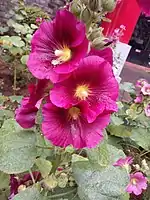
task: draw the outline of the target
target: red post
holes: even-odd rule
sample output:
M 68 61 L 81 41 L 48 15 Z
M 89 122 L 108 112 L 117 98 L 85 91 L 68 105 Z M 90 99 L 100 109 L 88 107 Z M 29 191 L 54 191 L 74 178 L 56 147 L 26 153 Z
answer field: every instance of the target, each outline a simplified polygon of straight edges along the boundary
M 115 10 L 107 15 L 107 18 L 111 19 L 112 21 L 111 23 L 105 22 L 102 23 L 102 27 L 104 28 L 104 35 L 107 36 L 112 35 L 112 34 L 114 30 L 115 29 L 120 27 L 120 25 L 124 25 L 126 27 L 126 31 L 124 32 L 124 36 L 121 37 L 120 41 L 124 43 L 128 44 L 128 41 L 129 42 L 135 27 L 138 19 L 140 15 L 141 11 L 139 6 L 137 2 L 137 0 L 122 0 L 117 6 Z

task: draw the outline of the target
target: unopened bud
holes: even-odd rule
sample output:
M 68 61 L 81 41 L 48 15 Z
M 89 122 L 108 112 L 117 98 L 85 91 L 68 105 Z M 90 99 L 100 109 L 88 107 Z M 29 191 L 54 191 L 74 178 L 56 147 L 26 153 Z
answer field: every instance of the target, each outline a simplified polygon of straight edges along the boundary
M 115 9 L 117 2 L 116 0 L 102 0 L 102 7 L 104 11 L 109 12 L 113 11 Z
M 51 190 L 57 187 L 58 183 L 56 177 L 53 175 L 49 176 L 49 177 L 45 179 L 43 183 L 45 187 L 49 190 Z
M 91 13 L 89 9 L 87 8 L 85 8 L 81 13 L 81 17 L 80 17 L 83 22 L 86 23 L 90 20 L 91 16 Z
M 81 1 L 83 4 L 88 5 L 88 0 L 81 0 Z
M 80 5 L 81 4 L 76 1 L 73 1 L 71 4 L 70 10 L 74 15 L 78 17 L 78 15 L 79 17 L 82 10 L 82 6 Z
M 96 12 L 100 10 L 101 8 L 101 0 L 89 0 L 88 7 L 89 5 L 90 10 Z
M 96 38 L 103 36 L 102 35 L 102 33 L 101 28 L 95 28 L 91 30 L 88 36 L 88 39 L 92 41 Z
M 103 49 L 106 43 L 103 39 L 102 41 L 102 38 L 97 38 L 93 40 L 92 43 L 92 47 L 96 48 L 97 49 Z

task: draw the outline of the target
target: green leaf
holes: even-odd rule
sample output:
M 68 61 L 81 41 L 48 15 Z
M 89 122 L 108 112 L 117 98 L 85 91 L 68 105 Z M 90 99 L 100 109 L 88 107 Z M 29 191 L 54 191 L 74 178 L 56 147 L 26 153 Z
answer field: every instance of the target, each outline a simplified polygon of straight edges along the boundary
M 87 162 L 84 163 L 76 162 L 73 166 L 74 177 L 76 181 L 79 186 L 79 197 L 83 200 L 121 200 L 121 196 L 125 193 L 125 189 L 128 184 L 129 180 L 129 177 L 126 171 L 126 170 L 111 166 L 108 167 L 101 171 L 93 169 L 91 165 Z
M 121 200 L 129 200 L 130 199 L 130 195 L 127 193 L 125 193 L 125 194 L 121 196 Z
M 20 20 L 18 21 L 23 20 L 24 20 L 24 17 L 22 15 L 16 14 L 15 16 L 16 20 Z
M 24 96 L 18 96 L 14 95 L 16 96 L 9 96 L 9 98 L 12 102 L 16 102 L 15 101 L 19 103 L 20 103 L 23 97 Z
M 132 134 L 130 138 L 140 146 L 146 150 L 150 150 L 150 128 L 149 130 L 145 128 L 137 127 L 139 128 L 133 128 L 132 130 Z
M 0 27 L 0 33 L 3 34 L 7 32 L 8 32 L 9 28 L 7 27 Z
M 40 193 L 36 188 L 27 188 L 26 190 L 21 192 L 14 197 L 13 200 L 46 200 Z
M 36 164 L 39 169 L 39 171 L 40 171 L 43 178 L 46 178 L 49 174 L 52 168 L 52 163 L 51 162 L 47 160 L 42 158 L 38 158 L 37 160 L 36 158 Z
M 133 83 L 127 82 L 122 83 L 124 84 L 120 84 L 120 89 L 129 93 L 134 94 L 135 94 L 135 85 L 134 87 Z
M 31 28 L 35 30 L 36 29 L 38 29 L 38 26 L 34 24 L 31 24 Z
M 26 171 L 30 169 L 33 165 L 35 163 L 35 159 L 37 154 L 36 147 L 36 136 L 34 132 L 30 130 L 25 130 L 20 127 L 16 122 L 16 121 L 12 119 L 7 119 L 4 123 L 1 129 L 0 130 L 0 170 L 6 173 L 11 174 L 21 173 Z
M 124 124 L 124 123 L 123 119 L 114 115 L 112 115 L 111 118 L 111 123 L 112 123 L 117 126 Z
M 87 154 L 90 162 L 96 165 L 97 164 L 101 167 L 107 167 L 109 164 L 110 157 L 107 144 L 105 140 L 104 142 L 101 143 L 98 147 L 90 149 L 87 149 Z
M 128 130 L 127 126 L 121 125 L 118 126 L 114 125 L 109 125 L 107 128 L 107 129 L 110 133 L 112 135 L 119 137 L 130 137 L 131 136 L 131 132 Z
M 11 47 L 9 50 L 11 54 L 15 56 L 15 55 L 20 54 L 18 55 L 22 55 L 23 51 L 21 48 L 17 47 Z
M 25 46 L 25 44 L 21 39 L 21 37 L 17 36 L 11 36 L 11 41 L 13 45 L 17 47 L 21 47 Z
M 25 65 L 26 65 L 29 57 L 29 55 L 23 55 L 21 58 L 21 63 Z
M 2 189 L 9 188 L 10 176 L 9 175 L 2 172 L 0 172 L 0 191 Z

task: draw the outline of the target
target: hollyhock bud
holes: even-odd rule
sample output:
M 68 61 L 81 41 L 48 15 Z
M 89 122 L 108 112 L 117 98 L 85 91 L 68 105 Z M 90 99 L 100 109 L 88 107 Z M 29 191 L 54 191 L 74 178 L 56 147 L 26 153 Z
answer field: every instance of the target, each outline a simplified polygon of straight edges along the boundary
M 71 4 L 71 10 L 70 10 L 74 15 L 78 17 L 78 15 L 79 17 L 82 10 L 82 6 L 80 5 L 81 4 L 76 1 L 73 1 Z
M 98 11 L 101 9 L 101 0 L 89 0 L 88 5 L 91 11 L 97 12 Z
M 100 49 L 104 48 L 104 47 L 106 43 L 101 37 L 97 38 L 92 41 L 92 47 L 97 48 L 95 49 Z
M 116 1 L 114 0 L 102 0 L 102 7 L 104 11 L 109 12 L 113 11 L 115 9 L 116 5 Z
M 90 20 L 91 16 L 91 13 L 89 9 L 87 8 L 85 8 L 81 13 L 81 20 L 85 23 L 86 23 Z

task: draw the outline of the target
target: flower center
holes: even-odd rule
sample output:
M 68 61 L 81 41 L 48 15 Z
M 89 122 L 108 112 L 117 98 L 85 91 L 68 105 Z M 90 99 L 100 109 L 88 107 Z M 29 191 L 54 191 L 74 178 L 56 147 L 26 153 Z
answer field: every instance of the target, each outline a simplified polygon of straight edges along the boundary
M 146 91 L 148 93 L 150 93 L 150 88 L 147 88 Z
M 80 114 L 80 109 L 76 107 L 71 107 L 73 108 L 70 108 L 68 112 L 69 118 L 70 119 L 77 120 L 79 118 Z
M 75 91 L 75 96 L 82 100 L 87 100 L 85 99 L 89 96 L 90 92 L 89 87 L 88 85 L 80 85 L 82 86 L 77 86 L 76 90 Z
M 137 184 L 137 179 L 133 178 L 131 181 L 132 184 L 135 185 Z
M 52 64 L 55 65 L 61 64 L 70 60 L 72 55 L 71 52 L 71 50 L 66 46 L 65 46 L 61 49 L 54 50 L 56 51 L 54 53 L 57 58 L 54 60 L 52 60 Z

